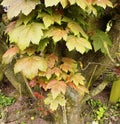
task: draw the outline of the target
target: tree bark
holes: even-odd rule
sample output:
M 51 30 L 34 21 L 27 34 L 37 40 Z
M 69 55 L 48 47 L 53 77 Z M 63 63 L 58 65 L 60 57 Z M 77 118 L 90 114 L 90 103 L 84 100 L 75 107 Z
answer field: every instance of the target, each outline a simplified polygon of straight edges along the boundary
M 102 91 L 107 85 L 109 82 L 106 81 L 106 80 L 102 82 L 104 83 L 99 84 L 95 89 L 92 89 L 88 95 L 83 97 L 76 92 L 69 89 L 67 95 L 68 93 L 67 99 L 68 97 L 68 102 L 66 108 L 67 119 L 66 124 L 84 124 L 84 120 L 81 120 L 80 117 L 80 113 L 83 106 L 86 102 L 89 99 L 95 95 L 96 95 Z M 107 56 L 105 56 L 99 52 L 95 53 L 91 52 L 87 54 L 82 58 L 82 59 L 84 63 L 85 67 L 82 71 L 82 72 L 86 78 L 87 81 L 93 82 L 104 72 L 107 67 L 116 64 L 111 61 L 111 59 Z M 120 44 L 120 15 L 117 15 L 117 20 L 114 20 L 114 22 L 110 32 L 109 35 L 113 43 L 112 47 L 110 49 L 110 54 L 112 57 L 113 58 L 115 57 L 117 52 L 118 52 Z M 60 122 L 59 124 L 61 124 Z

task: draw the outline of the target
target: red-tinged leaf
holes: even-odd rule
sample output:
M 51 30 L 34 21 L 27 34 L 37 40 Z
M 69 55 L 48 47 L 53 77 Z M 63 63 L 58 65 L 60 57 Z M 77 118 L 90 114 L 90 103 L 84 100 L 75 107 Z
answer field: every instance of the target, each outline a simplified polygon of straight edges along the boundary
M 116 75 L 120 77 L 120 66 L 113 69 L 113 71 L 114 71 Z
M 44 98 L 45 97 L 37 92 L 34 92 L 34 94 L 39 100 L 43 100 Z
M 12 21 L 14 22 L 10 22 L 8 26 L 7 24 L 7 27 L 5 33 L 9 33 L 13 28 L 14 30 L 15 24 L 16 26 L 16 21 Z
M 16 46 L 13 47 L 7 50 L 3 56 L 2 57 L 2 62 L 6 64 L 8 64 L 12 61 L 14 56 L 18 53 L 19 53 L 19 48 Z
M 78 73 L 74 74 L 71 78 L 70 81 L 71 81 L 77 86 L 86 84 L 85 83 L 85 78 L 80 74 L 82 73 Z
M 45 76 L 48 78 L 46 79 L 50 79 L 53 73 L 53 70 L 50 68 L 48 68 L 45 73 Z
M 54 75 L 55 74 L 58 78 L 62 72 L 58 67 L 54 67 L 52 71 L 53 71 Z
M 51 68 L 53 68 L 55 64 L 58 60 L 58 57 L 56 55 L 52 54 L 51 54 L 47 56 L 48 63 L 48 67 Z
M 18 60 L 17 61 L 15 65 L 14 70 L 15 73 L 22 72 L 27 78 L 32 79 L 38 75 L 38 71 L 46 71 L 47 67 L 47 63 L 46 59 L 43 58 L 38 56 L 34 56 L 30 57 L 26 57 Z
M 46 88 L 46 90 L 49 89 L 51 89 L 51 91 L 53 98 L 55 98 L 61 93 L 65 94 L 66 90 L 66 84 L 63 82 L 65 81 L 53 80 L 49 82 Z
M 30 87 L 35 87 L 37 83 L 36 79 L 34 79 L 30 81 L 29 84 Z
M 40 87 L 42 87 L 45 91 L 46 89 L 47 84 L 45 82 L 41 81 L 40 82 Z
M 77 66 L 77 64 L 75 60 L 68 58 L 64 58 L 62 59 L 63 63 L 63 64 L 60 65 L 60 68 L 67 73 L 68 72 L 76 72 Z
M 72 82 L 69 82 L 66 84 L 77 91 L 77 89 L 76 85 Z
M 86 94 L 84 93 L 89 93 L 88 89 L 84 86 L 81 85 L 77 86 L 72 82 L 69 82 L 67 83 L 68 85 L 69 86 L 78 92 L 82 95 Z

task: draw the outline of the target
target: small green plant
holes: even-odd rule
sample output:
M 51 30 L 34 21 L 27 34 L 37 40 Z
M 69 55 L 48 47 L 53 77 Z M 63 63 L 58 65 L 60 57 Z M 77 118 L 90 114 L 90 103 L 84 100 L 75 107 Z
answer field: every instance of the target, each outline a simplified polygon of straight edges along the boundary
M 87 102 L 89 106 L 90 106 L 92 110 L 91 115 L 94 120 L 101 120 L 105 115 L 108 108 L 108 106 L 107 105 L 102 103 L 102 102 L 98 100 L 90 99 L 91 100 L 87 100 L 89 101 Z
M 8 106 L 14 103 L 15 101 L 16 100 L 12 97 L 9 97 L 5 96 L 0 90 L 0 108 Z
M 87 103 L 91 109 L 91 113 L 90 113 L 92 120 L 99 122 L 101 124 L 105 122 L 103 121 L 107 118 L 108 119 L 112 117 L 120 117 L 119 113 L 120 109 L 120 99 L 118 100 L 116 104 L 111 105 L 104 103 L 102 103 L 102 102 L 98 100 L 91 99 L 87 101 Z

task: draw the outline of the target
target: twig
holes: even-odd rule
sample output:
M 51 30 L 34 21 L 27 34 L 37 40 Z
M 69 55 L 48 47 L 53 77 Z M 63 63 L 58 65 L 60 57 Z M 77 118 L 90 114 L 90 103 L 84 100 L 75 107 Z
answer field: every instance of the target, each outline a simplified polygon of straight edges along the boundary
M 63 115 L 63 124 L 68 124 L 67 121 L 66 108 L 65 106 L 62 107 Z
M 110 82 L 106 81 L 103 81 L 103 82 L 96 87 L 96 88 L 91 91 L 90 92 L 90 93 L 83 98 L 81 103 L 84 104 L 86 101 L 100 93 L 108 84 Z

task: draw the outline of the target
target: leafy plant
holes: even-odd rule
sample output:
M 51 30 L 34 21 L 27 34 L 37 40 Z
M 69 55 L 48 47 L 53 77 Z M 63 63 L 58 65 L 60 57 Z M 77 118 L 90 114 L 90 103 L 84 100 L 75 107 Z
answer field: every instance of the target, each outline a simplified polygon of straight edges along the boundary
M 15 101 L 16 100 L 12 97 L 9 97 L 5 96 L 1 91 L 0 93 L 0 108 L 8 106 L 14 103 Z
M 62 55 L 61 51 L 58 47 L 60 43 L 64 43 L 65 51 L 71 52 L 72 51 L 76 51 L 81 54 L 84 54 L 90 50 L 92 50 L 92 44 L 95 51 L 101 50 L 101 52 L 110 56 L 109 51 L 109 47 L 111 46 L 111 42 L 107 34 L 100 30 L 95 32 L 92 36 L 87 33 L 87 29 L 83 25 L 87 18 L 91 15 L 97 15 L 97 10 L 94 6 L 99 6 L 105 8 L 107 6 L 112 7 L 112 3 L 108 0 L 83 0 L 51 0 L 53 1 L 47 0 L 18 0 L 20 1 L 12 0 L 3 0 L 2 5 L 7 8 L 7 16 L 10 21 L 9 25 L 7 27 L 6 32 L 9 38 L 10 43 L 10 47 L 3 56 L 3 63 L 8 64 L 15 60 L 14 69 L 15 74 L 21 72 L 25 79 L 30 82 L 30 86 L 34 89 L 36 87 L 40 88 L 39 92 L 43 91 L 46 95 L 45 95 L 45 104 L 50 105 L 50 109 L 55 110 L 60 106 L 65 106 L 67 101 L 66 97 L 67 87 L 70 87 L 81 95 L 84 96 L 85 93 L 90 93 L 86 87 L 87 83 L 83 75 L 79 69 L 78 61 L 66 55 Z M 83 11 L 86 17 L 81 16 L 78 20 L 78 15 L 69 16 L 70 14 L 70 8 L 77 8 L 79 16 Z M 39 99 L 40 97 L 39 93 L 38 93 L 37 96 Z

